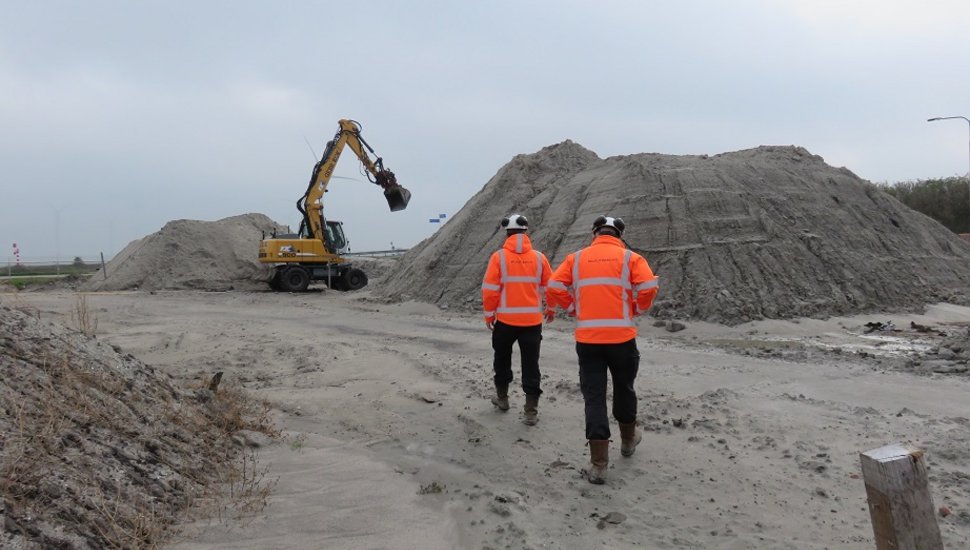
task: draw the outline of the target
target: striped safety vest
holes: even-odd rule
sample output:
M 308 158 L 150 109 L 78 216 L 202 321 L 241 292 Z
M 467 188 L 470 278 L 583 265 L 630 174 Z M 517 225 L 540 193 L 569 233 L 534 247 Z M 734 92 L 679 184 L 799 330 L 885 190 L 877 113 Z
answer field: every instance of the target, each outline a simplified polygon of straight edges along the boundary
M 531 326 L 541 324 L 543 311 L 542 301 L 552 270 L 547 258 L 540 252 L 533 249 L 527 235 L 521 233 L 508 236 L 502 249 L 492 254 L 482 285 L 482 295 L 485 320 L 494 318 L 506 324 L 518 326 Z
M 576 318 L 575 338 L 579 343 L 621 343 L 637 337 L 637 329 L 634 317 L 648 310 L 656 295 L 658 288 L 657 279 L 643 257 L 627 249 L 619 239 L 606 235 L 596 237 L 591 246 L 570 255 L 557 269 L 548 285 L 547 298 L 550 305 L 559 305 Z

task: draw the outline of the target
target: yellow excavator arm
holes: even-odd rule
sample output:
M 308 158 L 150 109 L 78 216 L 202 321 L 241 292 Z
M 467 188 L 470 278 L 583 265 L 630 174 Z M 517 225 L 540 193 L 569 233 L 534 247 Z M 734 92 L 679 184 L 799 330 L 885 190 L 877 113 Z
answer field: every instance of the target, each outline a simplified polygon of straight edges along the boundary
M 362 137 L 360 124 L 352 120 L 340 119 L 339 128 L 333 139 L 328 143 L 322 156 L 315 166 L 306 192 L 297 203 L 297 207 L 303 215 L 301 230 L 305 229 L 309 238 L 325 240 L 325 228 L 322 214 L 323 204 L 322 199 L 344 147 L 348 146 L 356 155 L 366 170 L 369 181 L 382 187 L 391 212 L 405 209 L 410 199 L 410 192 L 398 184 L 394 173 L 384 168 L 382 159 L 378 157 L 372 161 L 370 155 L 375 153 Z
M 358 290 L 367 284 L 366 274 L 341 255 L 341 248 L 347 244 L 340 222 L 324 219 L 322 199 L 344 147 L 348 145 L 364 166 L 368 180 L 381 187 L 391 212 L 406 209 L 412 193 L 397 183 L 394 173 L 384 168 L 382 159 L 376 156 L 372 161 L 373 150 L 360 135 L 361 125 L 353 120 L 341 119 L 335 137 L 328 142 L 321 158 L 315 165 L 306 191 L 296 204 L 303 216 L 298 234 L 277 235 L 275 231 L 269 239 L 265 236 L 260 243 L 259 258 L 260 263 L 274 264 L 272 278 L 268 281 L 271 289 L 292 292 L 304 292 L 312 281 L 326 281 L 328 287 L 339 290 Z

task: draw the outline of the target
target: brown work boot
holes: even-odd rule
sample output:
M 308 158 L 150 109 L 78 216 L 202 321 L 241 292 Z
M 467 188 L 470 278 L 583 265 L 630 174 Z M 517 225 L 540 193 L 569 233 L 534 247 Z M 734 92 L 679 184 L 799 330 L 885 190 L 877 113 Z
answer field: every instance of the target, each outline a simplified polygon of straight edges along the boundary
M 524 407 L 524 414 L 523 423 L 530 426 L 537 424 L 538 420 L 537 411 L 537 407 L 539 399 L 539 395 L 530 395 L 526 394 L 526 401 Z
M 593 484 L 604 484 L 608 466 L 609 440 L 588 440 L 591 458 L 591 466 L 586 472 L 586 477 L 589 482 Z
M 496 384 L 496 395 L 491 398 L 492 404 L 496 406 L 499 410 L 504 412 L 509 410 L 508 385 L 500 385 Z
M 625 457 L 630 457 L 635 453 L 636 447 L 642 440 L 642 433 L 636 421 L 629 423 L 619 423 L 621 438 L 621 455 Z

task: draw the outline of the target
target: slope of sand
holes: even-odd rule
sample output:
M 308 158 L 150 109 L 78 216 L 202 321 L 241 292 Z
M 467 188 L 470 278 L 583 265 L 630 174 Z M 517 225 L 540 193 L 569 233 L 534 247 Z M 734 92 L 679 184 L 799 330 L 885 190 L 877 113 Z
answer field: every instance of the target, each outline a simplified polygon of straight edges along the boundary
M 183 290 L 190 289 L 215 291 L 236 290 L 266 290 L 273 268 L 258 262 L 260 240 L 274 231 L 285 232 L 284 228 L 263 214 L 249 213 L 214 221 L 180 220 L 171 221 L 158 231 L 130 243 L 107 264 L 104 270 L 96 273 L 79 287 L 86 292 L 129 290 Z M 384 275 L 391 267 L 392 258 L 348 256 L 348 260 L 372 278 Z
M 148 547 L 158 542 L 186 512 L 187 504 L 200 496 L 215 494 L 209 488 L 217 474 L 227 470 L 225 463 L 237 454 L 224 429 L 218 401 L 175 384 L 172 377 L 120 350 L 60 324 L 47 322 L 27 302 L 5 295 L 0 306 L 0 523 L 0 548 L 65 548 Z M 57 305 L 75 308 L 74 296 L 66 295 Z
M 262 236 L 282 228 L 263 214 L 246 214 L 215 221 L 177 220 L 169 222 L 157 232 L 132 242 L 108 262 L 104 271 L 99 271 L 82 286 L 83 291 L 186 289 L 216 290 L 265 288 L 271 270 L 258 262 L 258 248 Z
M 272 403 L 289 441 L 261 449 L 263 463 L 279 482 L 266 510 L 247 521 L 190 526 L 177 548 L 580 548 L 870 549 L 873 545 L 858 453 L 897 441 L 925 448 L 935 506 L 948 505 L 952 514 L 938 518 L 947 548 L 961 548 L 970 535 L 970 378 L 965 374 L 918 373 L 918 367 L 955 346 L 945 339 L 967 332 L 970 309 L 952 305 L 931 306 L 924 315 L 892 315 L 754 322 L 732 327 L 694 322 L 675 334 L 641 321 L 640 420 L 648 431 L 635 457 L 623 460 L 614 441 L 607 485 L 594 487 L 580 477 L 588 459 L 570 324 L 558 320 L 545 330 L 542 359 L 544 378 L 538 426 L 520 424 L 521 390 L 513 389 L 514 411 L 499 413 L 486 401 L 491 387 L 489 336 L 477 315 L 415 303 L 384 304 L 363 293 L 322 292 L 309 294 L 180 292 L 90 294 L 88 300 L 99 321 L 99 338 L 178 378 L 216 369 Z M 19 296 L 47 320 L 66 320 L 74 297 L 69 294 L 39 293 Z M 948 333 L 864 332 L 872 320 L 908 328 L 912 322 Z
M 481 278 L 490 253 L 502 244 L 498 220 L 512 212 L 525 214 L 531 222 L 533 243 L 557 266 L 568 254 L 589 243 L 592 220 L 603 213 L 624 218 L 629 228 L 624 236 L 629 245 L 644 254 L 660 278 L 661 290 L 651 315 L 663 318 L 695 319 L 734 324 L 756 319 L 836 315 L 892 309 L 918 310 L 924 304 L 943 300 L 968 304 L 970 281 L 970 245 L 931 219 L 912 210 L 844 168 L 834 168 L 802 148 L 768 146 L 710 156 L 639 154 L 602 159 L 580 145 L 567 141 L 509 161 L 443 228 L 408 252 L 381 292 L 386 299 L 410 298 L 455 307 L 479 305 Z

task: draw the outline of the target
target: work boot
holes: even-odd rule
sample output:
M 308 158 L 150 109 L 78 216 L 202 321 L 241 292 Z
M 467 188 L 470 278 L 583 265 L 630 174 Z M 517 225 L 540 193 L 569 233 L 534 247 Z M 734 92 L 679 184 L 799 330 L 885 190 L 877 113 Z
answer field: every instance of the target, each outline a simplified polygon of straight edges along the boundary
M 537 412 L 537 407 L 539 399 L 539 395 L 531 395 L 527 394 L 524 409 L 524 414 L 523 423 L 530 426 L 536 425 L 538 421 Z
M 591 466 L 586 472 L 586 476 L 588 481 L 593 484 L 604 484 L 606 476 L 608 464 L 609 444 L 609 440 L 588 440 L 591 458 Z
M 496 395 L 491 398 L 491 403 L 499 409 L 499 410 L 504 412 L 509 410 L 510 406 L 508 396 L 508 385 L 502 385 L 496 384 Z
M 621 455 L 625 457 L 631 457 L 635 452 L 636 447 L 642 440 L 642 433 L 636 421 L 628 423 L 619 423 L 621 438 Z

